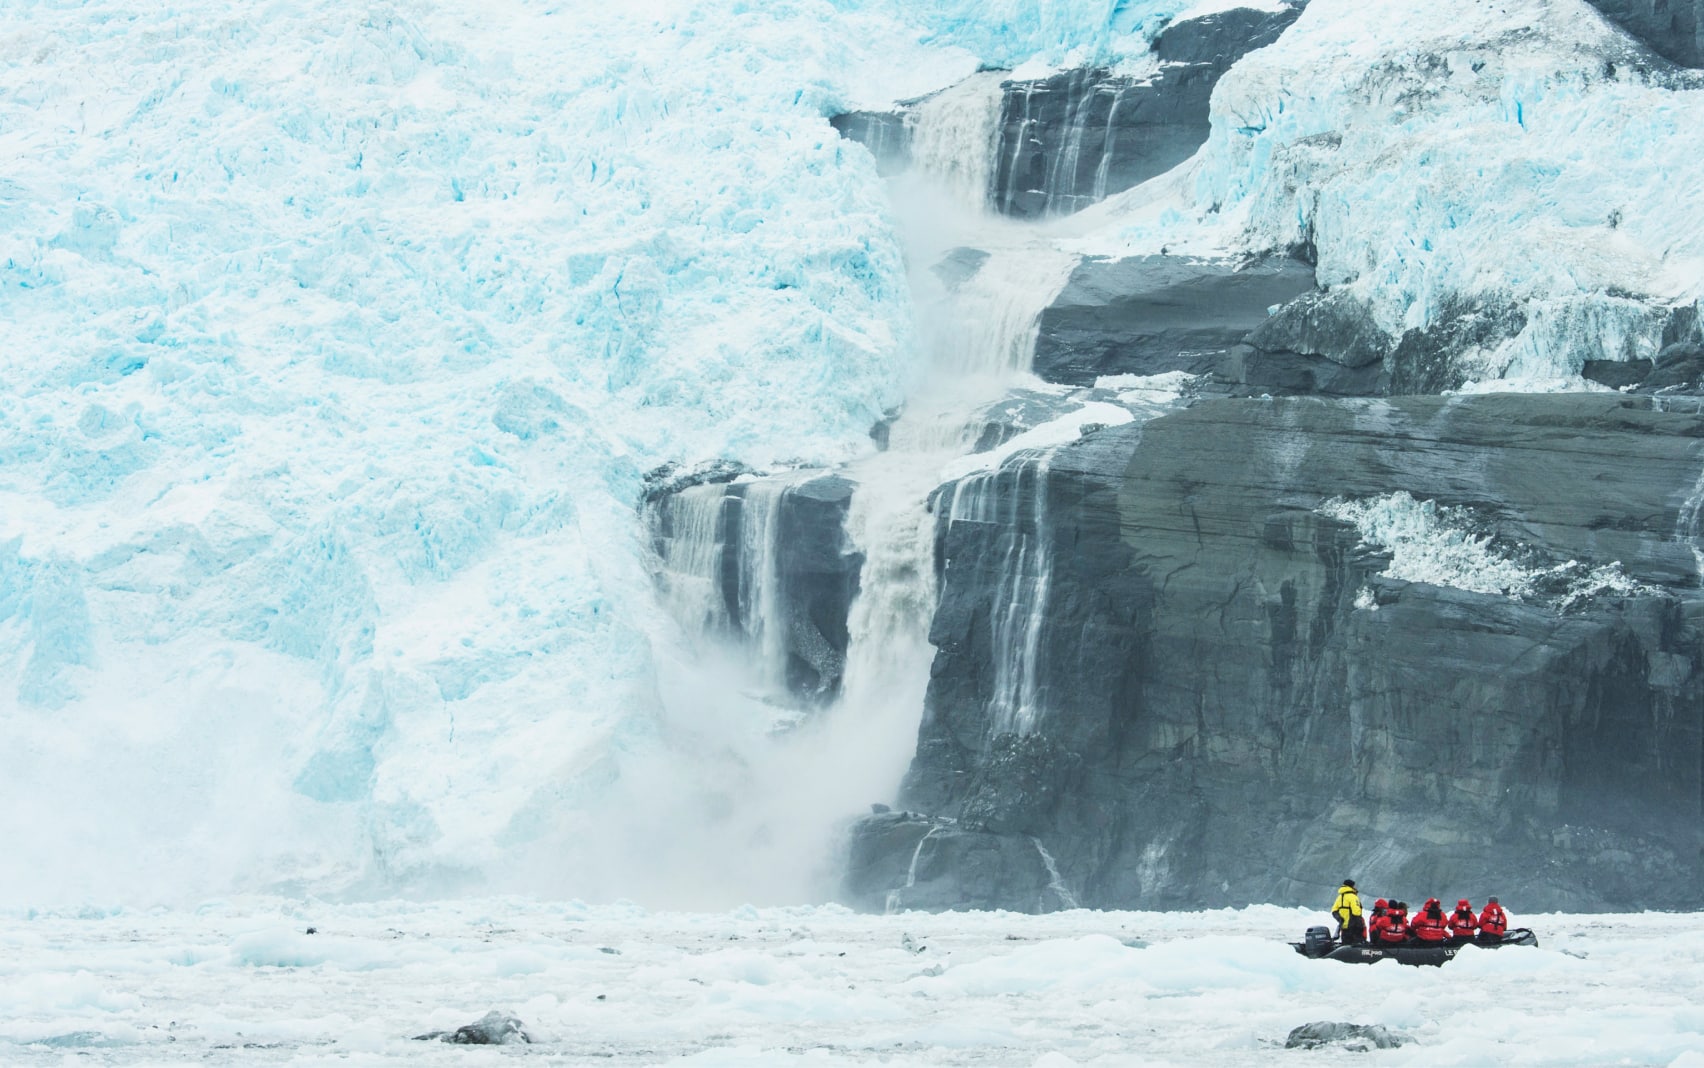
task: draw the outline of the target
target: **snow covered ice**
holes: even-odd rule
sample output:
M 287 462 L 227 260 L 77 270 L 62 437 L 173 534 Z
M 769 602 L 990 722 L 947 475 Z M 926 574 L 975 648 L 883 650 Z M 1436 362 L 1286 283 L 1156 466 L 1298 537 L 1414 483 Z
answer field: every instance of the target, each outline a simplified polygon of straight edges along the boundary
M 468 1050 L 413 1041 L 410 1036 L 462 1026 L 494 1009 L 519 1016 L 536 1044 L 505 1049 L 559 1063 L 998 1065 L 1231 1065 L 1338 1061 L 1374 1055 L 1284 1050 L 1289 1030 L 1317 1020 L 1380 1024 L 1408 1043 L 1376 1054 L 1379 1064 L 1697 1064 L 1704 1053 L 1704 926 L 1695 916 L 1514 916 L 1540 932 L 1540 949 L 1466 950 L 1442 969 L 1304 959 L 1285 944 L 1323 914 L 1270 907 L 1193 913 L 1094 913 L 859 916 L 833 906 L 670 915 L 627 906 L 544 905 L 514 900 L 348 906 L 252 899 L 208 904 L 192 912 L 8 915 L 0 940 L 0 1060 L 8 1064 L 305 1064 L 464 1063 Z

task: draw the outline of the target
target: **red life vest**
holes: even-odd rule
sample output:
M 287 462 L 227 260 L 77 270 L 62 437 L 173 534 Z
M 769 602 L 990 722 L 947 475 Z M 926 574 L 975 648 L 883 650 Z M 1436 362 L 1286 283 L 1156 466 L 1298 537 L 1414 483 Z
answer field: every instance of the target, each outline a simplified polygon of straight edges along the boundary
M 1422 908 L 1412 921 L 1411 926 L 1417 939 L 1428 942 L 1445 941 L 1448 936 L 1445 918 L 1439 908 L 1435 916 L 1430 908 Z
M 1503 909 L 1497 904 L 1488 904 L 1478 919 L 1481 935 L 1501 937 L 1507 932 L 1507 918 Z
M 1400 943 L 1406 941 L 1408 932 L 1405 915 L 1400 912 L 1393 912 L 1375 921 L 1378 941 L 1389 943 Z
M 1449 925 L 1451 933 L 1457 937 L 1470 937 L 1479 925 L 1471 910 L 1458 908 L 1450 916 Z

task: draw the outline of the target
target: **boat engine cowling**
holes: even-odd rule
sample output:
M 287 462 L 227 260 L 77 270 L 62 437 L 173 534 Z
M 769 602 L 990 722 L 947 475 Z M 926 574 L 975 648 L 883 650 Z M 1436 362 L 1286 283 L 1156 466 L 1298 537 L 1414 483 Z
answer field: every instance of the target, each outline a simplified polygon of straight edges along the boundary
M 1304 954 L 1311 958 L 1325 957 L 1334 947 L 1334 942 L 1329 928 L 1322 926 L 1316 926 L 1307 928 L 1304 938 Z

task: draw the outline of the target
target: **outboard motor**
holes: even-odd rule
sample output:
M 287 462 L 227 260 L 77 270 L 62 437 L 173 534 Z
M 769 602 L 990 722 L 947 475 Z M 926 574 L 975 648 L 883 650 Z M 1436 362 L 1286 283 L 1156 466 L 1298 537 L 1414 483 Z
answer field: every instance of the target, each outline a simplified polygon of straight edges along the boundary
M 1304 938 L 1304 955 L 1310 958 L 1320 958 L 1326 956 L 1335 948 L 1333 939 L 1329 928 L 1322 926 L 1316 926 L 1307 928 Z

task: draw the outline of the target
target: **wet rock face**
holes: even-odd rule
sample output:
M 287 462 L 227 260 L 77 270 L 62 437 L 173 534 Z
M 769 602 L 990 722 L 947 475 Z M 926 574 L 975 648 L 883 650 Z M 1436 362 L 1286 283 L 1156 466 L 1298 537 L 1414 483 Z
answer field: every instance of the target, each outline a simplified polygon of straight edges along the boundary
M 1209 134 L 1209 99 L 1220 72 L 1210 65 L 1177 65 L 1146 81 L 1119 77 L 1103 69 L 1078 69 L 1035 81 L 1008 83 L 1002 108 L 993 201 L 996 210 L 1015 217 L 1038 217 L 1072 213 L 1165 172 L 1192 156 Z
M 1228 377 L 1254 391 L 1288 394 L 1364 395 L 1379 393 L 1388 380 L 1382 363 L 1395 342 L 1374 324 L 1364 304 L 1341 293 L 1311 292 L 1288 304 L 1257 326 L 1236 351 Z
M 988 909 L 1004 908 L 1033 913 L 1055 911 L 1064 904 L 1050 885 L 1050 876 L 1035 842 L 1020 837 L 988 833 L 912 813 L 898 812 L 870 816 L 855 826 L 849 845 L 847 871 L 842 888 L 844 900 L 867 911 L 938 911 L 969 908 Z
M 902 113 L 894 113 L 861 111 L 845 113 L 831 117 L 830 123 L 841 136 L 864 145 L 875 158 L 879 174 L 885 177 L 905 170 L 911 164 L 910 137 L 906 116 Z
M 1046 381 L 1092 386 L 1097 376 L 1125 374 L 1150 375 L 1174 371 L 1229 377 L 1235 373 L 1235 354 L 1245 338 L 1268 322 L 1270 308 L 1286 303 L 1315 288 L 1313 268 L 1294 258 L 1276 256 L 1238 263 L 1216 262 L 1161 255 L 1084 261 L 1075 270 L 1057 299 L 1040 316 L 1033 370 Z
M 1528 327 L 1527 311 L 1505 302 L 1459 299 L 1443 302 L 1430 325 L 1393 335 L 1380 328 L 1365 303 L 1347 292 L 1316 289 L 1313 267 L 1295 255 L 1275 254 L 1239 261 L 1211 261 L 1164 255 L 1085 260 L 1078 265 L 1056 299 L 1039 317 L 1033 371 L 1047 381 L 1087 386 L 1103 375 L 1148 375 L 1177 371 L 1209 376 L 1220 391 L 1242 396 L 1275 395 L 1375 396 L 1443 393 L 1486 373 L 1484 357 Z M 1650 303 L 1642 308 L 1653 328 L 1650 343 L 1664 345 L 1656 359 L 1591 360 L 1581 371 L 1586 378 L 1616 388 L 1647 392 L 1691 393 L 1700 389 L 1698 307 Z
M 1007 846 L 982 845 L 983 866 L 1040 842 L 1057 862 L 1062 886 L 1090 907 L 1173 907 L 1268 901 L 1322 904 L 1346 872 L 1375 894 L 1499 894 L 1516 910 L 1701 906 L 1704 895 L 1704 599 L 1697 560 L 1704 417 L 1692 406 L 1609 394 L 1432 398 L 1211 400 L 1138 426 L 1111 428 L 1043 457 L 1019 458 L 944 492 L 937 508 L 941 600 L 931 638 L 938 648 L 919 743 L 901 804 Z M 1318 508 L 1331 498 L 1372 499 L 1398 490 L 1476 518 L 1462 540 L 1484 540 L 1506 558 L 1563 576 L 1618 561 L 1628 584 L 1575 598 L 1539 583 L 1515 596 L 1387 576 L 1393 553 Z M 956 874 L 946 853 L 930 884 L 973 894 L 987 872 Z M 867 836 L 863 871 L 879 872 L 883 845 Z M 1034 909 L 1029 885 L 1004 907 Z
M 844 478 L 826 475 L 798 486 L 783 498 L 778 530 L 780 599 L 787 632 L 786 681 L 791 691 L 821 700 L 838 693 L 849 641 L 848 622 L 851 604 L 858 591 L 863 556 L 852 551 L 845 533 L 845 522 L 855 484 Z
M 719 459 L 696 465 L 684 465 L 676 463 L 666 463 L 647 472 L 644 477 L 640 505 L 649 506 L 697 486 L 729 483 L 755 474 L 751 469 L 737 462 Z
M 1587 0 L 1606 17 L 1670 61 L 1689 67 L 1704 67 L 1704 0 Z
M 827 701 L 838 693 L 849 637 L 847 619 L 859 586 L 862 556 L 851 549 L 843 528 L 855 484 L 834 474 L 805 479 L 757 479 L 733 465 L 717 463 L 700 470 L 671 472 L 652 480 L 646 508 L 661 566 L 659 580 L 685 626 L 774 648 L 787 690 L 809 703 Z
M 1162 65 L 1155 76 L 1140 80 L 1115 76 L 1104 69 L 1078 69 L 1040 80 L 1007 82 L 1001 114 L 993 202 L 999 212 L 1023 218 L 1071 213 L 1163 173 L 1192 156 L 1209 135 L 1209 99 L 1219 77 L 1246 53 L 1271 43 L 1301 14 L 1301 3 L 1274 11 L 1235 9 L 1171 25 L 1157 36 L 1153 48 Z
M 995 152 L 996 165 L 989 194 L 994 209 L 1011 216 L 1034 217 L 1071 213 L 1166 171 L 1192 156 L 1209 135 L 1209 99 L 1219 77 L 1246 53 L 1271 43 L 1299 16 L 1306 0 L 1294 0 L 1277 10 L 1233 9 L 1171 25 L 1158 35 L 1153 46 L 1161 67 L 1154 76 L 1137 80 L 1100 68 L 1080 68 L 1046 78 L 1004 82 Z M 829 119 L 837 132 L 870 148 L 882 175 L 897 173 L 910 165 L 913 112 L 909 104 L 894 112 L 848 112 Z
M 1588 361 L 1582 371 L 1583 377 L 1618 390 L 1661 395 L 1694 396 L 1704 394 L 1704 344 L 1689 342 L 1668 346 L 1653 360 L 1611 361 Z
M 1177 329 L 1134 329 L 1140 348 L 1119 341 L 1126 308 L 1141 309 L 1151 297 L 1136 260 L 1121 272 L 1088 262 L 1062 293 L 1056 306 L 1043 313 L 1037 371 L 1100 359 L 1108 367 L 1127 354 L 1138 354 L 1143 367 L 1171 363 L 1207 371 L 1236 395 L 1374 396 L 1436 394 L 1454 390 L 1488 373 L 1487 357 L 1528 328 L 1526 309 L 1497 298 L 1444 300 L 1427 326 L 1392 335 L 1378 326 L 1365 302 L 1344 291 L 1300 290 L 1301 260 L 1267 258 L 1250 274 L 1240 265 L 1197 263 L 1188 268 L 1201 276 L 1190 287 L 1212 295 L 1190 307 L 1179 302 Z M 1621 360 L 1588 360 L 1582 376 L 1606 385 L 1648 392 L 1693 390 L 1698 379 L 1692 357 L 1700 338 L 1697 306 L 1630 301 L 1651 326 L 1650 344 L 1663 346 L 1656 360 L 1636 358 L 1631 344 Z M 1269 314 L 1258 302 L 1268 295 L 1286 300 Z M 1300 294 L 1287 300 L 1284 284 Z M 1136 322 L 1165 322 L 1150 315 Z M 1061 324 L 1052 337 L 1047 326 Z

